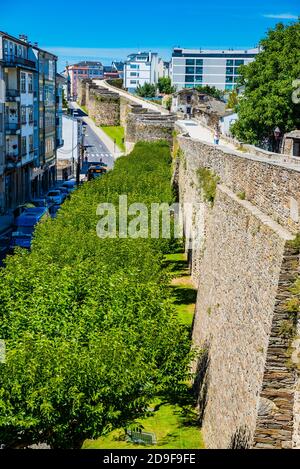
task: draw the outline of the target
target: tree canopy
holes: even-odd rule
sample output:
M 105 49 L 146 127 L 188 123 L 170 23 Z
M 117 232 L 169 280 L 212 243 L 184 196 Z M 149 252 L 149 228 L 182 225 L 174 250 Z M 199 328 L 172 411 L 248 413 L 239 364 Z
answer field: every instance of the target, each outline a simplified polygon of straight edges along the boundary
M 171 78 L 169 77 L 160 77 L 158 80 L 158 85 L 157 83 L 158 90 L 160 93 L 165 94 L 170 94 L 174 93 L 176 89 L 171 83 Z
M 204 85 L 205 86 L 200 85 L 195 87 L 195 89 L 200 92 L 208 95 L 217 99 L 222 100 L 224 96 L 224 92 L 223 91 L 218 89 L 214 86 Z
M 138 87 L 136 89 L 136 93 L 138 96 L 150 98 L 151 97 L 155 97 L 156 95 L 156 86 L 155 84 L 151 84 L 147 82 L 143 84 L 145 85 L 138 85 Z
M 15 255 L 8 257 L 5 268 L 0 268 L 0 336 L 6 342 L 6 362 L 0 365 L 0 442 L 12 447 L 42 442 L 57 448 L 79 448 L 84 439 L 97 437 L 117 427 L 123 426 L 146 411 L 150 399 L 157 395 L 170 395 L 185 386 L 190 358 L 190 340 L 187 328 L 181 325 L 175 314 L 167 283 L 167 276 L 163 269 L 164 253 L 170 250 L 172 240 L 141 238 L 99 238 L 96 233 L 97 221 L 96 208 L 100 202 L 118 203 L 119 194 L 128 194 L 128 204 L 135 202 L 171 202 L 173 197 L 170 185 L 170 150 L 166 143 L 138 143 L 130 155 L 117 160 L 113 171 L 80 187 L 63 206 L 54 220 L 48 220 L 37 227 L 31 252 L 20 249 Z
M 273 29 L 269 31 L 266 37 L 260 41 L 261 50 L 254 61 L 247 65 L 240 67 L 240 85 L 244 86 L 244 93 L 239 99 L 238 109 L 239 118 L 232 127 L 233 134 L 239 139 L 248 143 L 259 144 L 265 138 L 271 135 L 275 127 L 279 127 L 282 132 L 290 131 L 300 126 L 300 104 L 293 103 L 292 96 L 294 90 L 293 81 L 300 78 L 300 20 L 294 23 L 286 26 L 280 23 Z

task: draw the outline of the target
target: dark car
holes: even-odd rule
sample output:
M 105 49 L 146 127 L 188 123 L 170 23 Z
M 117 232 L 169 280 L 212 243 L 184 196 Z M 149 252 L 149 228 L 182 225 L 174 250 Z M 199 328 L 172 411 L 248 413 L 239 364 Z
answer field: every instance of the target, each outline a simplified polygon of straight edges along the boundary
M 12 234 L 10 246 L 11 250 L 17 246 L 28 249 L 30 249 L 32 238 L 36 225 L 43 220 L 49 217 L 49 210 L 45 207 L 33 207 L 25 210 L 16 220 L 15 225 L 15 229 Z

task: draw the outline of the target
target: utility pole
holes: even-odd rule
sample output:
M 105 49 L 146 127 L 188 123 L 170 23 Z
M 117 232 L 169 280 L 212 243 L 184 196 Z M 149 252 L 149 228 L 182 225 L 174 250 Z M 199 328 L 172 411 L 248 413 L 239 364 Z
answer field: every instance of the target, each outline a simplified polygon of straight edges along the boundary
M 83 160 L 84 154 L 84 134 L 83 130 L 82 121 L 78 121 L 80 120 L 77 121 L 80 126 L 80 131 L 79 129 L 80 135 L 80 142 L 78 150 L 77 166 L 76 171 L 76 182 L 77 186 L 79 185 L 80 181 L 80 174 L 81 164 Z

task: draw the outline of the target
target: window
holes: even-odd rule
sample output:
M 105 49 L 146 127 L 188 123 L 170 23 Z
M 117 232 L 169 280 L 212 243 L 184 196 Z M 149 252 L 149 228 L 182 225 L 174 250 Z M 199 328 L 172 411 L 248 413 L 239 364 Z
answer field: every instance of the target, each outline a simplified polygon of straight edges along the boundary
M 235 87 L 232 85 L 231 85 L 226 84 L 225 86 L 225 90 L 231 90 Z
M 195 82 L 200 83 L 198 82 L 202 82 L 203 79 L 202 75 L 196 75 L 195 78 Z
M 23 72 L 21 72 L 20 77 L 20 84 L 21 92 L 25 93 L 26 91 L 26 74 Z
M 135 64 L 130 64 L 130 68 L 133 69 L 139 69 L 139 65 Z
M 233 66 L 234 65 L 234 61 L 232 60 L 227 59 L 226 64 L 228 66 Z
M 130 84 L 137 84 L 137 80 L 130 80 Z
M 188 66 L 190 67 L 186 67 L 186 72 L 184 73 L 189 74 L 194 74 L 194 67 Z
M 226 83 L 232 83 L 233 81 L 233 77 L 231 76 L 226 76 Z
M 237 66 L 237 67 L 244 64 L 244 60 L 235 60 L 235 66 Z
M 227 67 L 226 70 L 226 74 L 228 75 L 232 75 L 234 72 L 234 68 L 232 67 Z
M 202 66 L 203 64 L 203 59 L 196 59 L 196 63 L 197 67 L 198 65 Z
M 196 74 L 202 74 L 203 72 L 203 67 L 196 67 Z
M 21 106 L 20 110 L 21 118 L 21 124 L 26 124 L 26 108 L 25 106 Z
M 139 73 L 135 72 L 130 72 L 130 76 L 134 77 L 138 77 L 139 75 Z
M 22 155 L 26 155 L 27 151 L 27 148 L 26 137 L 22 136 L 21 139 L 21 151 Z
M 194 67 L 195 63 L 195 59 L 186 59 L 186 65 L 188 66 L 189 65 L 193 65 Z
M 31 105 L 28 109 L 29 124 L 30 123 L 34 122 L 33 121 L 33 108 Z
M 31 135 L 33 134 L 29 135 L 29 152 L 32 152 L 33 150 L 33 135 Z
M 194 82 L 194 75 L 186 75 L 185 77 L 185 81 L 189 83 L 190 82 Z
M 33 78 L 32 74 L 28 74 L 28 92 L 31 93 L 33 92 Z

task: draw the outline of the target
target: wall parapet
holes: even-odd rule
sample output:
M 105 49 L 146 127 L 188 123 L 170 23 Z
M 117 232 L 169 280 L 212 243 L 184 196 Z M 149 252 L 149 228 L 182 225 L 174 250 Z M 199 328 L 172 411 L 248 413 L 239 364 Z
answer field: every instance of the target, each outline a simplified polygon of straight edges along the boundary
M 192 172 L 201 167 L 206 167 L 213 170 L 220 178 L 223 183 L 235 193 L 244 193 L 246 199 L 283 226 L 295 233 L 300 232 L 300 167 L 290 163 L 274 161 L 268 159 L 203 142 L 179 135 L 178 140 L 181 148 L 184 152 L 187 166 Z

